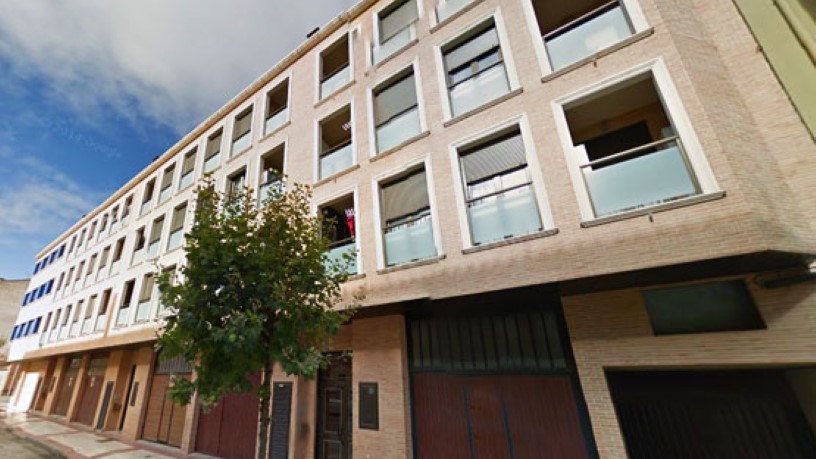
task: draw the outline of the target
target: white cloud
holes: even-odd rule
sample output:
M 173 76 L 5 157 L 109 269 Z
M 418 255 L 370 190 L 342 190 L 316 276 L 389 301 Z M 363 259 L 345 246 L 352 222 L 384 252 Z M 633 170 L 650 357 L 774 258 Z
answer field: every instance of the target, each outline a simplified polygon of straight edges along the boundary
M 24 81 L 35 77 L 44 79 L 52 102 L 71 106 L 87 123 L 103 126 L 102 107 L 109 107 L 125 118 L 134 121 L 141 117 L 169 126 L 181 135 L 219 107 L 303 41 L 306 33 L 352 5 L 355 0 L 210 0 L 142 0 L 135 2 L 113 2 L 109 0 L 89 0 L 78 2 L 57 2 L 42 0 L 0 0 L 0 52 L 11 64 L 13 73 Z

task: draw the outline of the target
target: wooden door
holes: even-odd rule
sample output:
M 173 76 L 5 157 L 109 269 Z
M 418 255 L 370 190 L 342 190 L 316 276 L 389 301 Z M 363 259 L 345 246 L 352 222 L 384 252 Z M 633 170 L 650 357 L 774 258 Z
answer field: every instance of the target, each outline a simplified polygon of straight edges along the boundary
M 186 416 L 187 407 L 173 402 L 169 397 L 171 387 L 175 378 L 183 378 L 188 379 L 192 368 L 183 359 L 177 358 L 164 361 L 160 360 L 156 366 L 155 374 L 151 380 L 148 394 L 147 407 L 142 429 L 142 439 L 179 447 L 181 443 Z
M 196 439 L 196 451 L 228 459 L 253 459 L 256 453 L 259 400 L 255 392 L 250 393 L 238 393 L 227 395 L 214 407 L 202 412 L 199 417 Z M 252 377 L 253 391 L 260 385 L 261 376 L 260 372 Z
M 76 383 L 81 362 L 81 358 L 74 358 L 67 363 L 67 367 L 64 373 L 58 390 L 56 404 L 53 414 L 60 416 L 66 416 L 69 407 Z
M 93 424 L 95 415 L 102 389 L 104 376 L 108 361 L 107 357 L 91 359 L 86 378 L 78 400 L 79 405 L 76 422 L 90 426 Z
M 351 370 L 351 358 L 336 355 L 326 370 L 320 370 L 318 378 L 318 407 L 316 445 L 316 458 L 321 459 L 351 459 L 352 443 L 351 421 L 352 417 Z

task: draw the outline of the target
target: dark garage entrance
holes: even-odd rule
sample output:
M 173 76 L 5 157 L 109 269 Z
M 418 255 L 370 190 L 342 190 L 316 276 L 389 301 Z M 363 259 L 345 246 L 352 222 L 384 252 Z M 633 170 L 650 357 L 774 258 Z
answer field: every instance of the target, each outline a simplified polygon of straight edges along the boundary
M 462 317 L 428 317 L 409 320 L 409 327 L 413 401 L 413 417 L 416 457 L 420 459 L 586 459 L 595 457 L 588 425 L 559 311 L 549 310 Z
M 816 370 L 790 370 L 635 372 L 616 372 L 607 375 L 614 403 L 630 459 L 803 459 L 816 458 L 816 444 L 812 423 L 816 421 Z M 802 400 L 809 400 L 810 421 L 802 407 Z

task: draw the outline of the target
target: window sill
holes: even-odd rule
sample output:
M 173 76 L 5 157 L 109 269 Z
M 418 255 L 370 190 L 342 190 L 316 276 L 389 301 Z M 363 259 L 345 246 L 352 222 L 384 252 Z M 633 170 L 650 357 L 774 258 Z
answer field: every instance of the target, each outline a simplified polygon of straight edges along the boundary
M 430 131 L 426 130 L 412 137 L 407 139 L 399 144 L 384 151 L 370 158 L 370 162 L 376 161 L 392 154 L 404 148 L 409 145 L 418 141 L 430 135 Z
M 581 222 L 581 227 L 586 228 L 597 226 L 605 224 L 660 212 L 721 199 L 727 195 L 723 190 L 681 199 L 666 203 L 607 216 Z
M 394 266 L 384 268 L 377 271 L 378 274 L 387 274 L 392 272 L 404 270 L 413 268 L 437 263 L 447 257 L 443 254 L 431 258 L 409 262 Z
M 457 116 L 443 123 L 443 127 L 449 127 L 461 121 L 491 108 L 522 93 L 524 89 L 520 87 L 507 93 L 480 106 Z
M 462 254 L 470 254 L 505 246 L 551 236 L 558 234 L 559 230 L 556 228 L 543 230 L 533 233 L 507 239 L 495 241 L 488 243 L 467 248 L 462 250 Z
M 263 134 L 263 136 L 259 139 L 259 143 L 261 143 L 274 136 L 285 129 L 286 128 L 291 124 L 291 120 L 288 120 L 268 133 Z
M 325 178 L 321 179 L 313 184 L 313 189 L 327 183 L 335 181 L 339 178 L 352 172 L 360 168 L 360 164 L 355 164 L 348 168 Z
M 654 28 L 648 28 L 629 37 L 619 42 L 601 50 L 582 59 L 550 73 L 541 78 L 541 83 L 546 83 L 587 64 L 596 61 L 600 58 L 615 52 L 621 49 L 652 35 L 654 32 Z
M 334 100 L 335 97 L 339 95 L 347 89 L 355 84 L 356 84 L 356 79 L 353 79 L 339 87 L 333 92 L 327 96 L 323 97 L 314 104 L 314 108 L 318 108 L 329 101 Z
M 418 43 L 418 39 L 414 38 L 403 46 L 394 51 L 394 52 L 379 62 L 373 65 L 372 67 L 375 71 L 389 62 L 393 60 L 398 56 L 404 53 L 404 52 Z
M 472 9 L 483 2 L 483 0 L 473 0 L 471 3 L 463 7 L 458 11 L 454 13 L 450 16 L 441 21 L 437 22 L 437 24 L 430 28 L 430 34 L 435 32 L 446 25 L 452 22 Z M 434 16 L 438 15 L 435 11 Z

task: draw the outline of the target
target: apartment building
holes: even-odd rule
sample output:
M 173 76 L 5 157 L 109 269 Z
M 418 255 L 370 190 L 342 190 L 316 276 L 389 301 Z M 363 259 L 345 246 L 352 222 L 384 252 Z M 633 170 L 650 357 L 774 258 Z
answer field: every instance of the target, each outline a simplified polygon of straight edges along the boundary
M 816 244 L 816 145 L 734 2 L 684 0 L 364 0 L 328 24 L 41 251 L 13 336 L 10 358 L 15 368 L 7 386 L 15 410 L 31 410 L 122 435 L 223 457 L 252 457 L 255 449 L 255 399 L 246 393 L 229 396 L 209 412 L 169 403 L 165 393 L 175 379 L 194 376 L 185 362 L 160 360 L 153 344 L 164 313 L 153 281 L 155 272 L 182 266 L 184 230 L 191 224 L 193 187 L 204 174 L 211 174 L 222 191 L 246 185 L 260 195 L 294 181 L 313 185 L 315 210 L 340 219 L 329 257 L 356 253 L 346 293 L 364 292 L 364 306 L 333 342 L 334 363 L 312 380 L 291 377 L 275 368 L 270 458 L 673 458 L 722 457 L 807 458 L 816 456 L 816 286 L 813 266 Z

